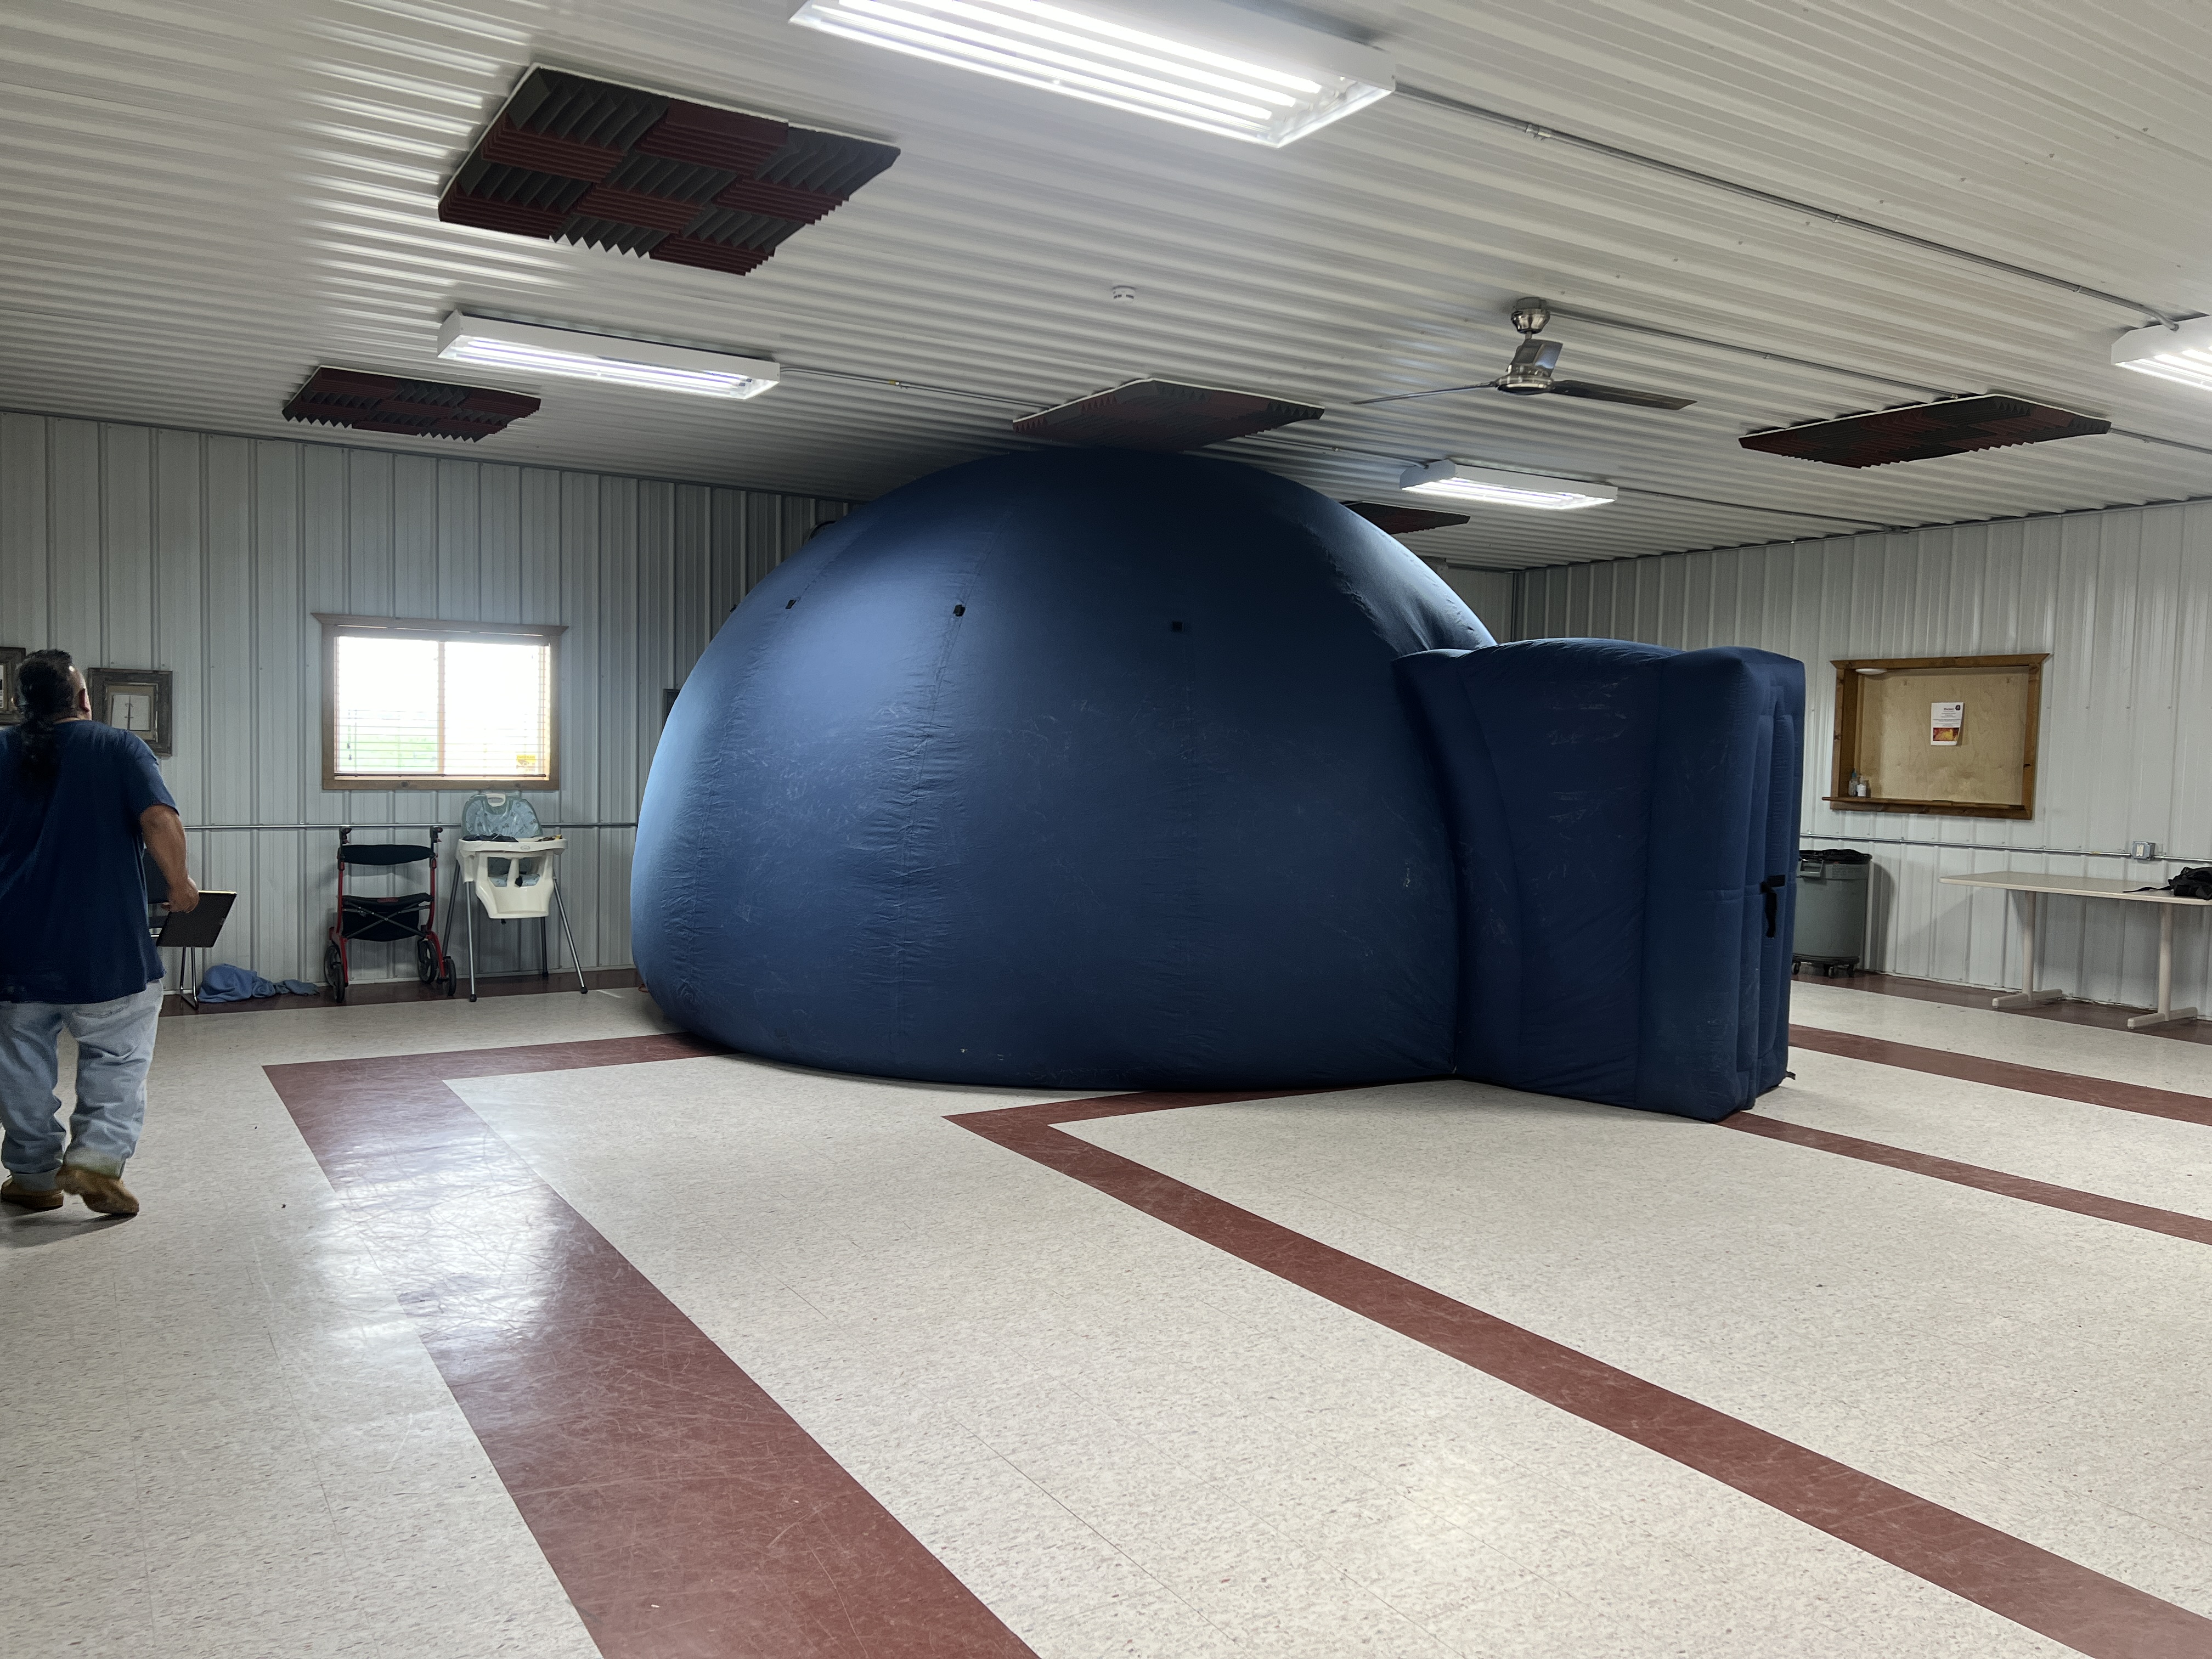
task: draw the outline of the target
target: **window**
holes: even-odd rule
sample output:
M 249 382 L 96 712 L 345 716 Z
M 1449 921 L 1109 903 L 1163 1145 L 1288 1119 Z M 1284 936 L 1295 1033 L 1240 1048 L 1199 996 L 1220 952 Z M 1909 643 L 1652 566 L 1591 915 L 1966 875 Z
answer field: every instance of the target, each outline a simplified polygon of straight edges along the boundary
M 323 627 L 325 665 L 324 784 L 326 788 L 557 787 L 556 659 L 561 626 L 445 623 L 317 614 Z

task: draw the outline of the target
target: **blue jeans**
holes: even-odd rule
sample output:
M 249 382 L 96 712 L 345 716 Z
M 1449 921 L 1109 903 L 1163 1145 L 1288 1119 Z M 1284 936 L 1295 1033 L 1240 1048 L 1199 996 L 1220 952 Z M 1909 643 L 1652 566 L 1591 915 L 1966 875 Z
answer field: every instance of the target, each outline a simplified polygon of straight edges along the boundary
M 63 1162 L 117 1176 L 136 1148 L 144 1118 L 147 1079 L 163 994 L 160 981 L 137 994 L 103 1003 L 70 1005 L 0 1001 L 0 1162 L 26 1191 L 52 1190 Z M 58 1115 L 58 1036 L 66 1028 L 78 1046 L 76 1097 L 66 1154 Z

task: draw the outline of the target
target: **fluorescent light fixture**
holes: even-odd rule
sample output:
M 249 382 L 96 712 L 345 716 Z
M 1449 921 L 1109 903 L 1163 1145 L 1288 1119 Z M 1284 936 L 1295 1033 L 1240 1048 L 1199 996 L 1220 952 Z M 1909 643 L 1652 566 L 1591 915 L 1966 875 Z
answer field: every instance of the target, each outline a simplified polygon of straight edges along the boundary
M 1395 67 L 1386 54 L 1367 46 L 1210 0 L 807 0 L 790 18 L 795 24 L 1233 138 L 1278 148 L 1393 92 Z
M 781 373 L 776 362 L 707 350 L 473 316 L 457 311 L 446 317 L 439 335 L 441 358 L 517 372 L 582 378 L 611 384 L 731 399 L 751 398 L 777 384 Z
M 2161 325 L 2136 329 L 2121 336 L 2112 346 L 2111 361 L 2116 366 L 2203 389 L 2212 390 L 2212 316 L 2185 321 L 2172 330 Z
M 1410 493 L 1553 511 L 1571 510 L 1598 506 L 1617 501 L 1618 489 L 1607 483 L 1513 471 L 1450 460 L 1443 460 L 1407 468 L 1399 487 Z

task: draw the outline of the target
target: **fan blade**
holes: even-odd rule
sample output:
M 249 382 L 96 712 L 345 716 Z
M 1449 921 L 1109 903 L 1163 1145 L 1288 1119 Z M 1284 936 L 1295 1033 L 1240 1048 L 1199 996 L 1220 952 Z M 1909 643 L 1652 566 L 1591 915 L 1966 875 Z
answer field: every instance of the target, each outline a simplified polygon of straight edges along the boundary
M 1554 380 L 1548 389 L 1551 393 L 1647 408 L 1678 410 L 1691 406 L 1696 400 L 1583 381 Z
M 1352 406 L 1366 406 L 1399 401 L 1413 400 L 1474 390 L 1494 389 L 1499 385 L 1496 380 L 1480 383 L 1401 394 L 1392 394 L 1372 398 L 1356 400 Z

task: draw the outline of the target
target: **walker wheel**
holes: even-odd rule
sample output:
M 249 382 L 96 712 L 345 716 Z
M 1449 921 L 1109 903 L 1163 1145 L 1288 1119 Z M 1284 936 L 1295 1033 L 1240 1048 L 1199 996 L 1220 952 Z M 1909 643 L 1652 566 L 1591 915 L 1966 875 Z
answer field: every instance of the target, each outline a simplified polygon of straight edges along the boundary
M 325 967 L 325 980 L 334 1002 L 342 1006 L 346 1000 L 348 979 L 343 956 L 336 940 L 326 941 Z

